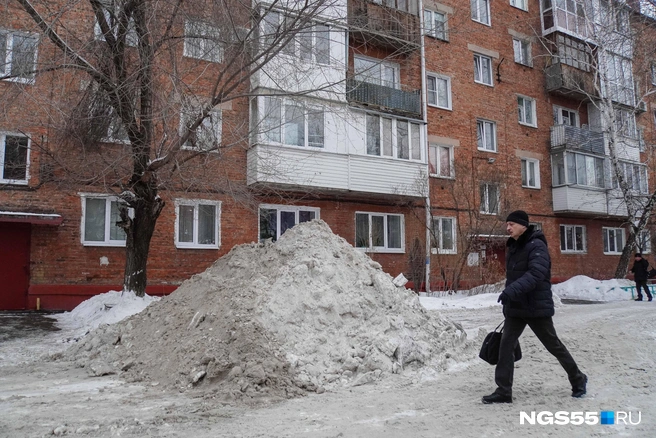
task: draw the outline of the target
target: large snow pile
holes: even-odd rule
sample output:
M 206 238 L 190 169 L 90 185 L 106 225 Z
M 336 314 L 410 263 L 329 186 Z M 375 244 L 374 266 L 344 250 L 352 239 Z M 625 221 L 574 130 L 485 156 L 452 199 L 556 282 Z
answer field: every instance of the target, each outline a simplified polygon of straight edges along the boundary
M 635 286 L 635 282 L 627 279 L 597 280 L 583 275 L 579 275 L 573 277 L 566 281 L 552 286 L 552 291 L 562 299 L 574 299 L 603 302 L 628 300 L 632 297 L 629 289 L 621 289 Z
M 289 397 L 311 391 L 321 392 L 334 386 L 364 384 L 403 370 L 429 368 L 441 370 L 454 360 L 470 360 L 475 354 L 460 325 L 428 313 L 411 291 L 396 287 L 380 265 L 333 233 L 323 221 L 311 221 L 287 230 L 276 243 L 239 245 L 205 271 L 187 280 L 171 295 L 150 305 L 142 312 L 119 323 L 98 328 L 68 350 L 67 355 L 96 375 L 116 372 L 129 381 L 149 381 L 182 389 L 196 386 L 210 390 L 220 397 L 267 395 Z

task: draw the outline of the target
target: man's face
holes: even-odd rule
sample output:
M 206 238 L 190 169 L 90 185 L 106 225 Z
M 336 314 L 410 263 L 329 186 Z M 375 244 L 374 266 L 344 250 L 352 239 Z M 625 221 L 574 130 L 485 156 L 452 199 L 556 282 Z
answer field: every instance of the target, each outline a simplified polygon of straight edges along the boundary
M 642 258 L 640 256 L 635 256 L 635 261 L 638 261 Z
M 516 240 L 526 231 L 527 227 L 516 223 L 511 221 L 508 221 L 506 225 L 506 229 L 507 233 L 511 237 Z

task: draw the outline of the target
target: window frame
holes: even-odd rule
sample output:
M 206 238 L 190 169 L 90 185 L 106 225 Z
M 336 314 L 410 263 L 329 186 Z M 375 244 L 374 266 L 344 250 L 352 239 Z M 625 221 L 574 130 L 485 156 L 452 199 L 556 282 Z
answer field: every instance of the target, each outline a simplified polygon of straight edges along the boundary
M 25 40 L 32 40 L 34 43 L 34 47 L 31 71 L 26 75 L 9 77 L 2 80 L 7 81 L 28 84 L 34 84 L 36 77 L 36 66 L 38 58 L 38 50 L 40 39 L 38 35 L 26 32 L 22 32 L 9 29 L 0 28 L 0 35 L 5 36 L 4 59 L 0 65 L 4 64 L 4 70 L 0 72 L 0 76 L 11 76 L 16 69 L 13 65 L 15 48 L 14 47 L 14 37 L 19 36 L 25 38 Z
M 222 124 L 223 120 L 222 115 L 222 110 L 219 108 L 213 108 L 210 112 L 196 129 L 196 132 L 189 137 L 195 137 L 196 145 L 195 147 L 189 138 L 182 146 L 181 149 L 186 150 L 215 153 L 219 153 L 222 139 Z M 198 138 L 204 131 L 211 132 L 207 135 L 213 135 L 213 143 L 207 147 L 203 147 L 203 145 L 198 145 Z M 180 135 L 184 135 L 188 118 L 185 111 L 192 108 L 187 108 L 183 105 L 181 110 L 180 119 Z M 215 140 L 217 146 L 213 145 Z
M 456 217 L 438 216 L 432 216 L 432 230 L 431 249 L 440 254 L 457 254 L 457 236 Z M 444 224 L 445 219 L 451 222 L 452 248 L 445 248 L 444 243 L 443 234 L 445 229 Z
M 81 210 L 80 241 L 83 246 L 88 247 L 125 247 L 126 243 L 126 239 L 121 240 L 115 239 L 111 239 L 112 228 L 125 232 L 117 226 L 112 224 L 112 203 L 125 204 L 119 197 L 112 195 L 96 193 L 79 193 L 81 201 Z M 104 237 L 102 241 L 98 240 L 86 240 L 86 227 L 88 219 L 87 208 L 87 200 L 105 200 L 104 223 Z M 134 210 L 128 207 L 128 215 L 134 218 Z
M 0 184 L 21 185 L 26 185 L 29 183 L 30 175 L 30 166 L 31 144 L 31 137 L 22 134 L 10 132 L 4 132 L 0 131 Z M 6 163 L 6 157 L 7 137 L 15 137 L 28 140 L 25 153 L 25 179 L 16 179 L 4 178 L 4 174 Z
M 526 188 L 535 189 L 541 189 L 540 172 L 540 160 L 531 158 L 524 157 L 520 159 L 521 167 L 522 183 L 522 187 Z M 529 185 L 529 165 L 530 163 L 534 164 L 534 180 L 535 178 L 534 185 Z
M 405 216 L 402 214 L 378 212 L 374 212 L 356 211 L 354 216 L 355 224 L 355 230 L 354 247 L 359 250 L 370 253 L 405 253 Z M 384 246 L 373 246 L 372 222 L 372 218 L 380 218 L 381 216 L 384 220 L 383 229 L 383 236 Z M 389 246 L 389 218 L 394 217 L 399 219 L 399 239 L 400 247 L 398 248 Z M 358 225 L 358 216 L 366 215 L 368 219 L 368 234 L 367 238 L 368 246 L 359 246 Z
M 625 231 L 623 228 L 607 227 L 602 227 L 602 239 L 603 251 L 604 255 L 618 255 L 622 254 L 623 249 L 626 242 L 625 237 Z M 612 240 L 612 244 L 615 248 L 613 251 L 611 248 L 611 233 L 614 234 Z M 620 245 L 618 250 L 618 243 L 621 244 Z M 621 240 L 618 242 L 618 237 Z
M 273 144 L 306 149 L 317 150 L 323 149 L 326 145 L 326 110 L 324 106 L 315 104 L 300 100 L 290 99 L 280 96 L 271 95 L 267 96 L 260 96 L 257 107 L 262 109 L 258 121 L 260 127 L 268 127 L 265 131 L 259 133 L 259 137 L 263 142 Z M 293 119 L 287 120 L 287 109 L 295 106 L 303 109 L 303 145 L 300 145 L 286 142 L 288 126 L 292 125 Z M 310 139 L 311 135 L 311 116 L 319 113 L 323 122 L 321 126 L 322 143 L 311 144 Z M 275 103 L 279 112 L 277 115 L 267 109 L 268 101 Z M 273 120 L 273 125 L 267 120 Z
M 580 118 L 578 110 L 572 110 L 572 109 L 556 105 L 553 105 L 553 113 L 554 125 L 560 125 L 576 127 L 580 127 Z M 563 116 L 563 112 L 567 112 L 571 114 L 567 117 L 571 120 L 572 114 L 575 119 L 575 124 L 568 123 L 564 123 L 565 118 Z
M 487 26 L 491 26 L 490 1 L 491 0 L 470 0 L 471 14 L 471 19 L 476 22 Z M 481 6 L 484 5 L 486 14 L 485 17 L 482 16 L 481 11 Z M 482 20 L 487 19 L 487 22 Z
M 530 41 L 521 38 L 513 37 L 513 42 L 514 62 L 529 67 L 533 67 L 532 56 L 532 45 Z
M 295 222 L 293 226 L 286 229 L 286 230 L 301 223 L 299 221 L 301 212 L 309 212 L 314 213 L 314 218 L 309 220 L 320 219 L 320 208 L 316 207 L 273 204 L 260 204 L 258 207 L 258 241 L 261 242 L 268 239 L 272 239 L 272 241 L 276 241 L 284 232 L 280 233 L 282 222 L 281 217 L 281 213 L 285 212 L 288 213 L 294 213 L 295 217 Z M 276 236 L 272 237 L 263 237 L 262 234 L 262 210 L 276 210 Z
M 375 58 L 358 54 L 353 56 L 354 64 L 354 79 L 358 81 L 386 87 L 396 89 L 401 89 L 400 78 L 400 64 L 395 62 L 383 59 Z M 385 73 L 384 69 L 390 69 L 394 74 L 392 82 L 385 78 Z M 363 69 L 358 68 L 361 67 L 356 63 L 366 63 L 371 64 Z M 370 73 L 378 71 L 378 76 L 371 75 Z M 375 81 L 370 80 L 375 78 Z
M 451 79 L 449 76 L 439 74 L 435 73 L 426 73 L 426 79 L 427 105 L 433 107 L 448 110 L 452 110 L 452 102 Z M 438 81 L 445 81 L 446 91 L 446 96 L 447 105 L 445 106 L 440 105 L 440 96 L 439 90 Z M 431 78 L 433 81 L 434 79 L 435 89 L 431 90 L 429 86 Z M 434 97 L 435 103 L 431 103 L 430 93 L 434 93 Z
M 493 66 L 492 57 L 478 53 L 474 53 L 474 82 L 480 84 L 485 85 L 490 87 L 494 87 L 493 71 Z M 483 78 L 485 69 L 482 61 L 487 61 L 489 64 L 488 72 L 489 70 L 488 78 Z M 489 82 L 484 81 L 489 78 Z
M 511 6 L 524 11 L 528 11 L 528 0 L 510 0 L 510 6 Z M 523 5 L 524 6 L 519 5 L 520 1 Z
M 118 30 L 115 22 L 112 27 L 111 16 L 109 9 L 110 7 L 116 10 L 116 3 L 112 0 L 100 0 L 100 3 L 104 6 L 103 14 L 107 22 L 112 28 L 114 36 L 116 39 Z M 128 29 L 125 38 L 125 42 L 128 47 L 137 47 L 138 43 L 138 36 L 136 32 L 134 20 L 132 17 L 128 24 Z M 94 40 L 99 41 L 106 42 L 106 38 L 102 31 L 99 23 L 96 17 L 94 15 Z
M 424 35 L 443 41 L 449 41 L 448 28 L 448 15 L 446 12 L 425 8 L 424 11 L 424 27 L 425 25 Z M 436 21 L 436 15 L 442 16 L 444 20 Z M 438 26 L 435 24 L 439 22 L 442 26 L 442 30 L 438 30 Z
M 636 241 L 637 249 L 640 253 L 645 254 L 651 254 L 651 234 L 648 229 L 644 229 L 639 232 L 639 236 L 636 236 Z M 640 245 L 639 242 L 643 242 L 643 245 Z
M 194 59 L 202 60 L 213 63 L 222 63 L 224 58 L 224 48 L 222 44 L 203 37 L 210 35 L 220 39 L 220 28 L 204 21 L 198 20 L 186 19 L 184 30 L 183 56 Z M 192 25 L 197 26 L 199 33 L 194 39 L 197 43 L 192 45 L 190 35 Z M 205 46 L 212 44 L 215 46 L 209 48 Z M 193 53 L 199 51 L 204 53 Z
M 214 200 L 194 199 L 179 198 L 174 200 L 175 209 L 174 245 L 179 249 L 219 249 L 221 245 L 221 210 L 222 202 Z M 215 225 L 214 230 L 214 243 L 208 244 L 198 243 L 198 237 L 200 229 L 199 225 L 200 219 L 199 217 L 200 211 L 199 207 L 202 205 L 214 207 L 214 219 Z M 183 206 L 193 206 L 193 235 L 192 242 L 180 242 L 180 222 L 181 218 L 180 209 Z
M 537 128 L 537 100 L 527 96 L 521 95 L 517 95 L 518 113 L 518 120 L 519 124 L 526 126 Z M 531 121 L 526 121 L 528 112 L 526 106 L 527 104 L 530 104 L 530 113 Z
M 389 116 L 386 114 L 365 112 L 367 113 L 361 113 L 364 117 L 364 136 L 365 152 L 366 156 L 391 158 L 411 162 L 417 162 L 424 163 L 424 143 L 422 139 L 422 133 L 421 124 L 410 119 L 406 119 Z M 369 120 L 378 119 L 378 144 L 371 143 L 371 146 L 375 146 L 378 153 L 370 153 L 369 141 L 370 133 L 374 133 L 374 130 L 369 131 Z M 407 158 L 400 156 L 404 151 L 399 140 L 401 137 L 399 133 L 400 129 L 399 123 L 407 125 Z M 417 138 L 412 134 L 419 134 L 418 140 L 416 145 L 413 139 Z M 385 135 L 389 133 L 389 139 Z M 387 140 L 390 144 L 385 144 Z
M 496 122 L 490 120 L 484 119 L 477 119 L 476 125 L 477 139 L 477 149 L 481 151 L 491 152 L 496 153 L 498 152 Z M 485 127 L 489 125 L 492 127 L 492 150 L 485 147 L 487 143 L 487 136 Z M 483 126 L 482 130 L 478 127 Z M 483 136 L 480 135 L 482 132 Z
M 561 253 L 566 254 L 580 254 L 587 253 L 587 231 L 585 225 L 581 225 L 559 224 L 560 236 L 560 247 Z M 570 229 L 575 233 L 573 236 L 574 240 L 572 247 L 576 247 L 576 230 L 579 229 L 581 230 L 581 242 L 582 248 L 567 249 L 567 230 Z M 563 248 L 563 243 L 565 243 L 565 248 Z M 565 231 L 565 234 L 562 232 Z M 563 239 L 564 236 L 565 242 Z
M 649 194 L 648 179 L 648 171 L 647 167 L 644 163 L 627 161 L 623 160 L 618 160 L 618 165 L 621 166 L 621 170 L 624 179 L 629 187 L 629 189 L 632 193 L 645 194 Z M 611 187 L 615 189 L 619 189 L 619 183 L 617 180 L 615 172 L 611 172 Z M 638 182 L 639 186 L 636 190 L 636 184 L 634 176 L 636 171 L 639 172 L 639 180 Z
M 479 182 L 479 195 L 481 196 L 479 208 L 479 213 L 487 215 L 498 215 L 500 210 L 500 184 L 491 182 Z M 491 208 L 490 201 L 490 187 L 496 187 L 496 203 L 495 208 Z M 483 194 L 485 195 L 483 198 Z
M 429 175 L 432 177 L 448 179 L 454 179 L 455 175 L 454 146 L 445 144 L 435 143 L 429 143 Z M 441 154 L 439 153 L 442 148 L 447 149 L 449 154 L 448 175 L 442 175 L 441 171 L 442 169 Z M 435 172 L 430 171 L 434 168 Z

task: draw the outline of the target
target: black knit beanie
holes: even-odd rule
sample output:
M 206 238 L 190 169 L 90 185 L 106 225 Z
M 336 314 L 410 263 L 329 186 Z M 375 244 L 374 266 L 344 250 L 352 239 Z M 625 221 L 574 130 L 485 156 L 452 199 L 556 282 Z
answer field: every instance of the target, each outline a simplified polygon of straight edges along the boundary
M 513 222 L 520 225 L 527 227 L 529 226 L 529 219 L 528 215 L 525 211 L 519 210 L 515 211 L 514 211 L 507 216 L 506 222 Z

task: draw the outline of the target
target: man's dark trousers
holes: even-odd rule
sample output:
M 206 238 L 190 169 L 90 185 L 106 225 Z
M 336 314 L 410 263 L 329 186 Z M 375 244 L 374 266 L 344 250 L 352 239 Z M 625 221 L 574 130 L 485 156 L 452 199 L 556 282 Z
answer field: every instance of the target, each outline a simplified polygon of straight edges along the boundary
M 559 339 L 556 333 L 551 317 L 531 318 L 520 318 L 506 317 L 503 330 L 502 339 L 500 345 L 499 360 L 495 370 L 495 381 L 498 387 L 496 392 L 505 395 L 512 396 L 512 391 L 514 368 L 514 347 L 527 324 L 549 352 L 557 358 L 561 365 L 567 373 L 570 382 L 573 387 L 583 381 L 584 377 L 571 355 Z
M 652 300 L 652 296 L 650 292 L 647 284 L 647 280 L 642 280 L 640 281 L 636 280 L 636 285 L 637 295 L 638 299 L 642 299 L 641 287 L 643 288 L 649 300 Z

